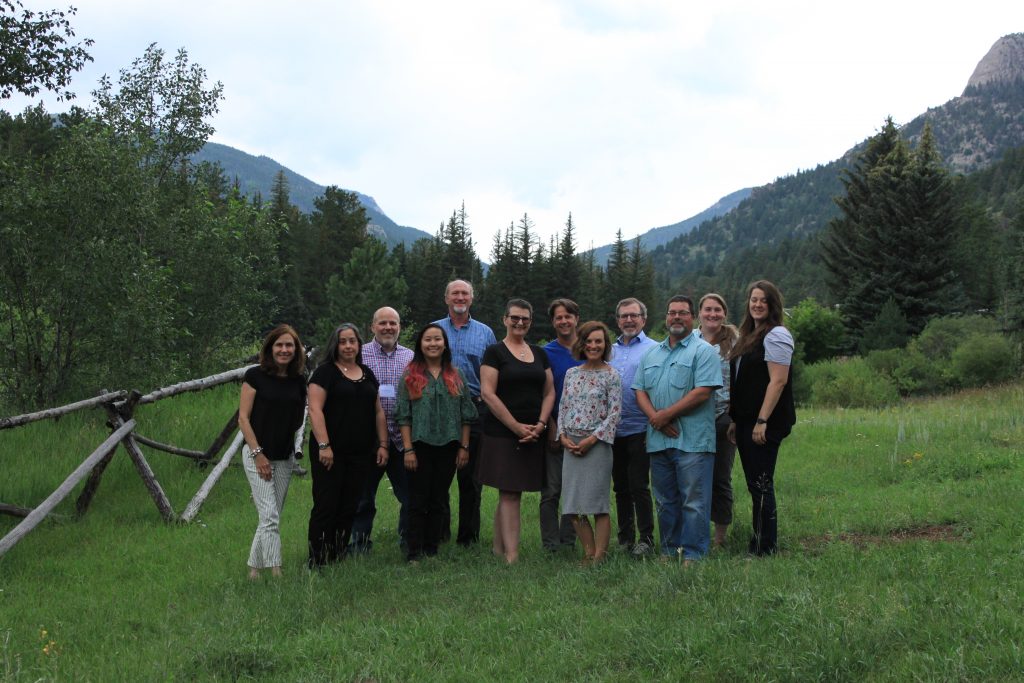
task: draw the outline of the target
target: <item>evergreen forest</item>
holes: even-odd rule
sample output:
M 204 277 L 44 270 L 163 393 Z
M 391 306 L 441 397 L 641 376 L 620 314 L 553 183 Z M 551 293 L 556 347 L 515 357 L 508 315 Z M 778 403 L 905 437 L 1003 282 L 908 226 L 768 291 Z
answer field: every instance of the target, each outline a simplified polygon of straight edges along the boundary
M 626 295 L 641 298 L 650 308 L 648 331 L 657 331 L 664 301 L 673 294 L 723 293 L 738 318 L 747 282 L 764 277 L 779 284 L 790 305 L 809 300 L 835 332 L 808 361 L 887 348 L 864 340 L 897 328 L 892 346 L 905 344 L 936 318 L 979 312 L 1017 339 L 1024 329 L 1024 299 L 1019 290 L 1024 260 L 1024 147 L 1007 147 L 999 160 L 967 174 L 953 172 L 943 160 L 955 128 L 945 119 L 901 130 L 891 119 L 845 158 L 756 188 L 737 208 L 652 251 L 618 232 L 605 263 L 578 249 L 574 219 L 569 213 L 562 226 L 537 226 L 527 213 L 496 229 L 488 246 L 473 243 L 470 208 L 463 203 L 440 221 L 433 237 L 390 247 L 367 229 L 370 219 L 357 194 L 331 186 L 305 212 L 292 203 L 287 175 L 278 173 L 269 196 L 247 193 L 217 165 L 194 157 L 208 140 L 223 89 L 183 49 L 172 55 L 153 44 L 115 79 L 104 77 L 92 93 L 92 105 L 54 116 L 40 105 L 15 114 L 0 110 L 0 402 L 5 410 L 37 408 L 86 397 L 106 388 L 144 388 L 237 366 L 252 353 L 261 334 L 280 321 L 296 326 L 308 346 L 317 346 L 337 323 L 350 320 L 366 331 L 374 309 L 388 304 L 401 312 L 406 340 L 420 325 L 443 316 L 445 283 L 458 277 L 474 284 L 473 316 L 497 328 L 506 299 L 521 296 L 534 304 L 533 342 L 552 338 L 546 302 L 565 295 L 580 303 L 583 319 L 601 319 L 612 326 L 615 303 Z M 24 54 L 0 75 L 0 97 L 48 89 L 68 97 L 70 77 L 88 58 L 88 41 L 73 42 L 67 15 L 37 14 Z M 960 105 L 989 113 L 997 96 L 1020 105 L 1024 83 L 968 93 Z M 26 25 L 7 20 L 4 38 L 27 33 Z M 993 118 L 993 140 L 1013 141 Z M 808 323 L 805 340 L 822 331 Z

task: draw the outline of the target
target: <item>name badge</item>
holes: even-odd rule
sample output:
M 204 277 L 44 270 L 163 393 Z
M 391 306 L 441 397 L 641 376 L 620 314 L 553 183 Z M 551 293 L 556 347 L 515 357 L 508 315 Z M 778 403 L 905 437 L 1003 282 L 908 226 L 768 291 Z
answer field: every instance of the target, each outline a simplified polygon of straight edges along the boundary
M 379 396 L 382 398 L 396 398 L 396 390 L 394 385 L 388 384 L 383 384 L 379 386 Z

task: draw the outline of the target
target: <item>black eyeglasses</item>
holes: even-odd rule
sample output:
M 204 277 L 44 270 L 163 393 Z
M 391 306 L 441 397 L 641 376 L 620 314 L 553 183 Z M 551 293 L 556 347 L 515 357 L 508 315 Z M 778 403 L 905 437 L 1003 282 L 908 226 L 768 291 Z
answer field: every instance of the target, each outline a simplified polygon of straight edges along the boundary
M 531 318 L 522 316 L 514 315 L 507 315 L 506 317 L 514 324 L 528 324 L 531 322 Z
M 668 317 L 690 317 L 694 314 L 688 310 L 668 310 Z
M 618 319 L 623 320 L 635 320 L 640 319 L 644 316 L 638 313 L 623 313 L 617 315 Z

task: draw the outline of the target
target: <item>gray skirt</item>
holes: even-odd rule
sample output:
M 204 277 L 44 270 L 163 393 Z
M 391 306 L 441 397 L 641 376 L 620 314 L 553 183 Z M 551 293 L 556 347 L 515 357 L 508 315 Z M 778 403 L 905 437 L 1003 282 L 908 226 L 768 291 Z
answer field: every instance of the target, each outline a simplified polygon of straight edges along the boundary
M 567 450 L 563 450 L 562 489 L 562 513 L 580 515 L 610 514 L 610 493 L 613 457 L 612 444 L 599 440 L 583 457 L 579 457 Z M 575 442 L 583 436 L 576 434 L 568 434 Z

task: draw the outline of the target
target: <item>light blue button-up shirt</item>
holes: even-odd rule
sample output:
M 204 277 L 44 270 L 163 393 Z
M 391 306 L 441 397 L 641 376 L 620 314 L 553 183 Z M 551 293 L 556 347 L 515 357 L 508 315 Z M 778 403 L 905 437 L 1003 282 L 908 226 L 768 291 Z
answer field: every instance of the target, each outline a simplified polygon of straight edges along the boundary
M 668 339 L 650 349 L 644 356 L 636 373 L 632 388 L 645 391 L 656 410 L 666 409 L 698 386 L 716 389 L 722 385 L 719 355 L 712 346 L 696 336 L 688 335 L 671 347 Z M 675 420 L 679 435 L 672 438 L 648 425 L 646 445 L 648 452 L 676 449 L 692 453 L 712 453 L 716 451 L 715 404 L 713 397 Z
M 450 319 L 450 315 L 433 322 L 444 329 L 452 355 L 452 362 L 462 372 L 470 391 L 470 395 L 474 398 L 480 397 L 480 382 L 479 375 L 482 356 L 487 347 L 497 342 L 493 331 L 485 324 L 470 318 L 467 324 L 458 329 Z
M 611 365 L 620 373 L 622 385 L 621 417 L 616 433 L 617 438 L 638 434 L 646 430 L 649 421 L 638 406 L 632 386 L 637 368 L 647 351 L 659 343 L 645 335 L 642 330 L 626 344 L 621 335 L 612 347 Z

